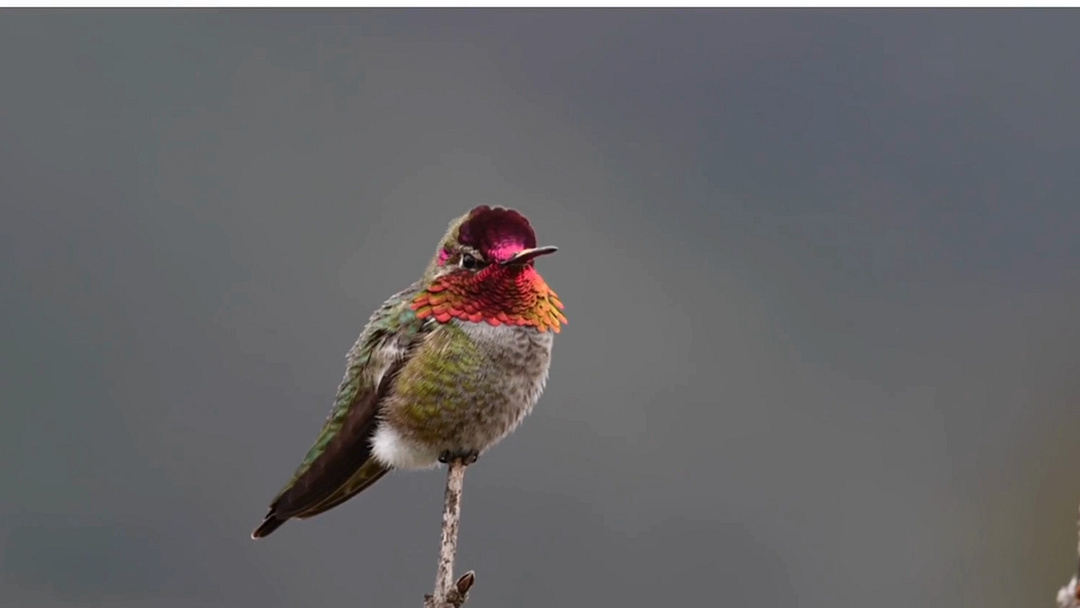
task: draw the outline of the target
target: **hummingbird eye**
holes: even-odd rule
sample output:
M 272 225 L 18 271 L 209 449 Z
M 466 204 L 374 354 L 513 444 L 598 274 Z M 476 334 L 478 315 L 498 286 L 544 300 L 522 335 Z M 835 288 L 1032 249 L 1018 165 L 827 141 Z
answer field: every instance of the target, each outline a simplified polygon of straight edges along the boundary
M 461 267 L 470 270 L 475 270 L 480 268 L 484 265 L 478 259 L 471 254 L 465 252 L 462 256 L 460 263 Z

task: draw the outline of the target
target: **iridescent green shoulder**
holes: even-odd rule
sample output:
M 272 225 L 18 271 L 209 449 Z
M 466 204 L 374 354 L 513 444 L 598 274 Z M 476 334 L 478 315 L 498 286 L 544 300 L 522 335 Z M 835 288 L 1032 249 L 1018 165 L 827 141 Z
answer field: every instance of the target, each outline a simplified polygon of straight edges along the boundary
M 344 418 L 351 403 L 356 401 L 357 394 L 365 390 L 373 390 L 385 371 L 398 359 L 402 358 L 433 325 L 418 316 L 409 303 L 420 290 L 420 285 L 414 285 L 388 299 L 372 315 L 364 330 L 347 356 L 346 372 L 336 396 L 331 418 Z

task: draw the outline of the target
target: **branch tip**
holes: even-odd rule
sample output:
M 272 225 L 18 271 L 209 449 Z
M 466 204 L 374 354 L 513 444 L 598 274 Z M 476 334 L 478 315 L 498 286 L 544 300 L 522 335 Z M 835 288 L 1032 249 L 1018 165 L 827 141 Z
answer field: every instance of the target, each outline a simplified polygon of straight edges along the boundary
M 456 583 L 455 586 L 459 594 L 466 595 L 475 582 L 475 574 L 473 571 L 469 571 L 460 577 Z

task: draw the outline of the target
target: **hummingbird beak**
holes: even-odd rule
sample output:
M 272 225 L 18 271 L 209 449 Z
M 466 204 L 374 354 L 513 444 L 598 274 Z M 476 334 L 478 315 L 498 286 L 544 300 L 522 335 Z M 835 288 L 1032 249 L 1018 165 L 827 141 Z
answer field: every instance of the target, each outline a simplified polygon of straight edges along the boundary
M 557 251 L 557 247 L 551 246 L 540 247 L 524 249 L 517 253 L 512 257 L 500 263 L 503 265 L 522 265 L 537 257 L 553 253 Z

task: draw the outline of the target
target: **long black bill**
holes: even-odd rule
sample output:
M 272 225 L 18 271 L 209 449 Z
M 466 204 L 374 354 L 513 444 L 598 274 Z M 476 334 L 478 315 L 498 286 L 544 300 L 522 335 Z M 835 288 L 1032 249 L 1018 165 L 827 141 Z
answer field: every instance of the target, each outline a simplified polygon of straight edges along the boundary
M 517 265 L 524 264 L 540 256 L 550 254 L 557 251 L 557 247 L 551 246 L 539 247 L 524 249 L 518 252 L 513 257 L 501 263 L 503 265 Z

